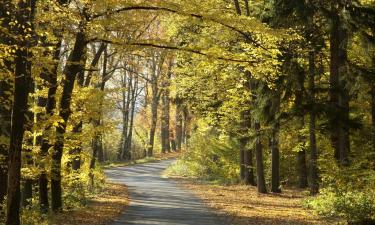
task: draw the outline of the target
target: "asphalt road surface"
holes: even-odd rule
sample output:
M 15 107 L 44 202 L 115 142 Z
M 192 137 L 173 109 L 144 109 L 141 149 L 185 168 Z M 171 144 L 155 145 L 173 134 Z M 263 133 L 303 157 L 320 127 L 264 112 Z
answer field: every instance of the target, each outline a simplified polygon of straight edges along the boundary
M 121 184 L 126 184 L 129 189 L 130 204 L 122 215 L 114 221 L 111 225 L 202 225 L 222 225 L 225 223 L 220 221 L 219 217 L 215 216 L 212 210 L 207 208 L 200 199 L 195 196 L 188 190 L 183 189 L 172 180 L 161 177 L 161 173 L 175 160 L 166 160 L 158 162 L 137 165 L 125 167 L 116 167 L 105 171 L 108 181 Z

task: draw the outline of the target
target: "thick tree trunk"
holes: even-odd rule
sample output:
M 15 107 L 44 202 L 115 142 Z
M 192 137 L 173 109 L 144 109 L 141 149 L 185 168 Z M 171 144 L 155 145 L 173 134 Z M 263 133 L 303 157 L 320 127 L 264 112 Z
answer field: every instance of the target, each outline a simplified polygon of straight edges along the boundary
M 250 139 L 249 136 L 249 132 L 251 128 L 251 113 L 250 109 L 251 101 L 250 99 L 245 103 L 244 107 L 247 107 L 242 111 L 241 116 L 240 127 L 239 132 L 240 138 L 239 143 L 240 141 L 240 175 L 242 179 L 246 185 L 251 185 L 255 186 L 254 170 L 253 165 L 253 151 L 247 147 L 247 145 Z M 251 91 L 251 85 L 250 81 L 251 77 L 248 73 L 248 80 L 245 85 L 247 91 Z
M 280 161 L 279 140 L 279 134 L 280 126 L 278 121 L 277 121 L 273 128 L 272 133 L 271 157 L 271 184 L 271 191 L 275 193 L 279 193 L 281 192 L 280 183 Z
M 0 82 L 0 102 L 3 102 L 0 105 L 0 137 L 2 141 L 0 143 L 0 208 L 0 214 L 2 217 L 2 204 L 6 195 L 7 190 L 8 168 L 8 156 L 9 142 L 11 130 L 11 111 L 9 107 L 12 107 L 12 100 L 11 86 L 12 88 L 11 74 L 10 61 L 6 62 L 4 67 L 0 69 L 3 74 L 9 74 L 9 77 L 1 77 Z M 9 0 L 5 0 L 0 3 L 0 17 L 2 21 L 0 25 L 3 29 L 7 29 L 11 18 L 6 12 L 9 12 L 11 8 L 11 3 Z M 8 39 L 10 39 L 4 34 L 0 33 L 0 43 L 6 45 L 11 44 Z
M 349 163 L 349 153 L 350 149 L 349 136 L 349 129 L 346 125 L 349 119 L 349 94 L 345 87 L 346 73 L 347 49 L 348 39 L 347 30 L 343 26 L 341 19 L 339 15 L 339 9 L 331 17 L 332 23 L 330 41 L 330 93 L 330 97 L 332 112 L 330 121 L 331 125 L 331 139 L 333 147 L 335 151 L 334 155 L 338 162 L 343 165 Z
M 257 178 L 257 189 L 259 193 L 267 193 L 266 185 L 265 181 L 264 168 L 263 155 L 261 139 L 260 130 L 260 124 L 259 122 L 255 122 L 254 125 L 254 127 L 256 134 L 255 152 L 256 158 Z
M 51 186 L 52 208 L 55 212 L 61 210 L 62 206 L 61 171 L 61 159 L 63 154 L 64 142 L 64 135 L 66 131 L 67 123 L 71 113 L 70 105 L 71 103 L 71 98 L 77 74 L 79 73 L 82 62 L 85 53 L 86 43 L 84 29 L 85 26 L 83 22 L 80 25 L 79 32 L 77 33 L 74 48 L 68 60 L 64 73 L 65 76 L 64 81 L 63 91 L 60 104 L 60 110 L 59 114 L 63 121 L 59 125 L 56 129 L 56 143 L 55 143 L 52 155 L 51 182 Z
M 310 51 L 309 56 L 309 103 L 311 108 L 310 111 L 309 132 L 310 138 L 310 175 L 310 192 L 313 196 L 319 192 L 318 173 L 318 168 L 317 164 L 318 154 L 316 141 L 315 120 L 316 116 L 315 115 L 315 53 Z
M 28 97 L 31 80 L 31 64 L 29 60 L 30 54 L 31 54 L 29 48 L 33 31 L 33 23 L 36 6 L 36 0 L 31 0 L 29 1 L 19 1 L 18 4 L 17 20 L 19 24 L 16 34 L 20 38 L 17 44 L 18 47 L 15 54 L 14 93 L 14 98 L 12 107 L 11 130 L 9 154 L 8 173 L 7 202 L 7 210 L 6 225 L 20 225 L 20 190 L 21 168 L 21 156 L 23 136 L 25 131 L 24 126 L 26 119 L 25 117 L 28 110 Z
M 253 155 L 253 151 L 247 148 L 246 148 L 244 152 L 244 178 L 245 184 L 249 185 L 256 186 L 256 184 L 254 174 Z

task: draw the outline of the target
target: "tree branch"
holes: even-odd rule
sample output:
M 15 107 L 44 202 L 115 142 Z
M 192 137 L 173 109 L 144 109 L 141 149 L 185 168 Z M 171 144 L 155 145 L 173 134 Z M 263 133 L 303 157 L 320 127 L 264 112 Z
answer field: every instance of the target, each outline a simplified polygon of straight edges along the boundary
M 100 39 L 97 41 L 102 41 L 102 42 L 111 44 L 115 45 L 126 46 L 134 46 L 154 48 L 164 49 L 181 51 L 188 52 L 204 56 L 210 58 L 226 61 L 241 63 L 248 63 L 252 65 L 254 65 L 259 62 L 258 61 L 250 60 L 234 59 L 221 56 L 217 56 L 206 53 L 203 52 L 199 50 L 181 47 L 175 46 L 165 45 L 153 43 L 141 42 L 132 42 L 126 43 L 113 41 L 109 40 Z
M 158 6 L 136 5 L 131 5 L 133 6 L 128 6 L 117 9 L 112 10 L 108 10 L 106 11 L 92 16 L 92 19 L 95 19 L 104 16 L 112 15 L 118 13 L 129 11 L 141 10 L 150 11 L 161 11 L 187 16 L 216 23 L 221 25 L 240 34 L 244 37 L 246 41 L 248 41 L 252 43 L 256 46 L 268 51 L 268 49 L 259 43 L 250 36 L 250 33 L 246 32 L 243 31 L 235 27 L 218 20 L 213 18 L 208 17 L 198 14 L 179 11 L 178 10 L 165 7 Z

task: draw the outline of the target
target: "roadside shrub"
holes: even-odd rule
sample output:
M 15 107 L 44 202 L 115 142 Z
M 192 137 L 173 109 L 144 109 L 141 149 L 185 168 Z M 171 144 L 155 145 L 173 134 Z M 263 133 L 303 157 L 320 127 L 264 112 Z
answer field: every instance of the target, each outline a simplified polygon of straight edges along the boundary
M 238 178 L 239 171 L 238 160 L 239 156 L 237 143 L 224 136 L 222 137 L 216 134 L 214 130 L 208 129 L 210 130 L 201 130 L 196 132 L 189 141 L 189 148 L 185 151 L 180 159 L 165 172 L 169 175 L 177 176 L 197 178 L 223 184 L 229 184 L 239 182 L 239 176 Z
M 321 190 L 321 194 L 317 197 L 306 202 L 307 206 L 312 209 L 319 215 L 328 218 L 333 218 L 337 217 L 345 219 L 349 224 L 375 224 L 375 193 L 372 191 L 365 192 L 361 191 L 349 190 L 343 190 L 331 188 L 326 188 Z

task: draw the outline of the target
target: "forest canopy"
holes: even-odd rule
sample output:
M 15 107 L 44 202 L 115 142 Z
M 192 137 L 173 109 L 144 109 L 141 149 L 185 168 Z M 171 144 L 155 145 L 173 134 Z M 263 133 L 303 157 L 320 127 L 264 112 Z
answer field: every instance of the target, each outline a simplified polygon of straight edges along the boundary
M 80 206 L 89 195 L 100 191 L 105 181 L 102 165 L 113 162 L 134 160 L 174 151 L 182 153 L 173 169 L 174 173 L 227 184 L 240 184 L 256 186 L 259 193 L 280 193 L 285 188 L 294 187 L 307 190 L 312 197 L 305 205 L 324 217 L 339 217 L 350 223 L 371 224 L 375 218 L 375 0 L 307 0 L 301 1 L 279 0 L 173 0 L 169 1 L 149 0 L 1 0 L 0 8 L 0 222 L 9 225 L 45 223 L 45 215 Z

